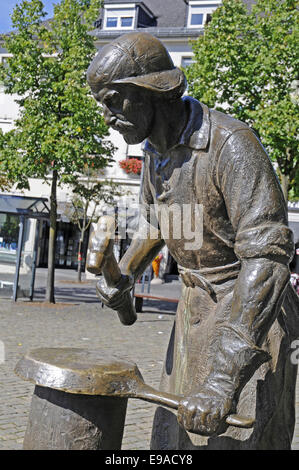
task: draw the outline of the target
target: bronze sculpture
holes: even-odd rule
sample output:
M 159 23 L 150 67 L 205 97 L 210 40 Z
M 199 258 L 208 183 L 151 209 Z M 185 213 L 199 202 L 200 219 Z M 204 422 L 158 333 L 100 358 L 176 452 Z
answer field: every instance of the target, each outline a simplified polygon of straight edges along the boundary
M 15 369 L 16 374 L 26 380 L 33 382 L 35 386 L 23 446 L 24 450 L 120 450 L 123 436 L 128 398 L 137 398 L 169 407 L 176 410 L 180 402 L 180 397 L 169 393 L 163 393 L 146 384 L 136 364 L 130 361 L 109 355 L 105 351 L 79 348 L 39 348 L 27 352 L 18 362 Z M 231 415 L 226 418 L 227 424 L 234 426 L 252 427 L 252 421 L 235 415 Z
M 139 143 L 146 139 L 146 153 L 141 202 L 144 208 L 139 230 L 119 264 L 123 276 L 115 288 L 106 287 L 104 279 L 97 283 L 97 292 L 103 303 L 116 310 L 122 305 L 123 296 L 165 244 L 177 262 L 184 286 L 167 352 L 160 389 L 186 397 L 179 405 L 178 417 L 160 406 L 157 410 L 154 421 L 151 448 L 157 449 L 290 449 L 294 425 L 294 396 L 297 368 L 290 360 L 292 339 L 299 337 L 298 299 L 289 282 L 289 265 L 294 250 L 291 230 L 287 227 L 287 209 L 275 172 L 259 140 L 248 126 L 189 97 L 182 97 L 186 87 L 185 75 L 173 63 L 162 43 L 147 33 L 128 33 L 102 48 L 90 65 L 87 76 L 93 95 L 102 105 L 106 123 L 120 132 L 129 145 Z M 165 236 L 165 214 L 159 210 L 160 205 L 181 207 L 199 205 L 203 208 L 201 244 L 190 249 L 187 238 L 174 236 L 174 223 L 168 225 L 169 231 Z M 253 430 L 228 428 L 225 418 L 234 412 L 255 417 L 256 423 Z M 191 216 L 193 225 L 197 221 L 193 212 Z

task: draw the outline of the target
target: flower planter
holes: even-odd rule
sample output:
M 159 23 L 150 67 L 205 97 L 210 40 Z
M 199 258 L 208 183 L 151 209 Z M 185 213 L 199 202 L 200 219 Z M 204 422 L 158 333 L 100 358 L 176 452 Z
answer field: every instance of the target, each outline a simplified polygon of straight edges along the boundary
M 142 161 L 138 159 L 134 158 L 130 158 L 126 159 L 119 162 L 119 165 L 125 172 L 127 174 L 131 177 L 135 177 L 137 178 L 140 176 L 142 167 Z

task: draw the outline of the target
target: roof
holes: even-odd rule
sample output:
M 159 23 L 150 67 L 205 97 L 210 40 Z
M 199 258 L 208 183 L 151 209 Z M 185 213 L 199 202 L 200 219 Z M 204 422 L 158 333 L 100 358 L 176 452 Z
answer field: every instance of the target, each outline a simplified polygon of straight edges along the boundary
M 4 193 L 0 193 L 0 213 L 6 213 L 18 215 L 24 215 L 31 218 L 48 218 L 49 216 L 48 198 L 38 197 L 22 196 Z
M 140 1 L 132 0 L 105 0 L 104 3 L 106 5 L 113 4 L 130 3 L 143 5 L 152 12 L 154 16 L 157 20 L 157 28 L 170 27 L 184 27 L 186 22 L 186 17 L 187 11 L 186 4 L 185 0 L 144 0 Z
M 191 37 L 198 34 L 197 28 L 186 28 L 189 0 L 109 0 L 105 0 L 102 2 L 106 5 L 121 4 L 121 3 L 130 4 L 136 4 L 141 6 L 145 6 L 145 10 L 150 11 L 156 19 L 158 25 L 154 28 L 146 28 L 150 33 L 155 34 L 161 37 L 173 36 L 180 37 L 188 36 Z M 114 32 L 110 31 L 106 31 L 99 28 L 92 32 L 98 37 L 100 36 L 109 39 L 118 35 Z M 242 0 L 249 8 L 254 4 L 256 0 Z M 45 24 L 51 21 L 50 19 L 44 21 Z M 100 17 L 101 18 L 104 10 L 101 10 Z M 3 48 L 0 52 L 6 52 Z M 0 33 L 0 42 L 1 40 L 1 31 Z
M 187 11 L 186 4 L 185 0 L 144 0 L 143 3 L 153 12 L 157 19 L 157 28 L 170 27 L 184 27 L 186 23 L 186 19 Z

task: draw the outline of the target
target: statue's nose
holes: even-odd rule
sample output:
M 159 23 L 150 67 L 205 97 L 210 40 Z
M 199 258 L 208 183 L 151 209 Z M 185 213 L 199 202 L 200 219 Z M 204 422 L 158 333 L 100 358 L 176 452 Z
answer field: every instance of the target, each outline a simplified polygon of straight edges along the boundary
M 104 108 L 104 118 L 106 125 L 110 126 L 116 123 L 117 119 L 117 118 L 106 106 L 102 107 Z

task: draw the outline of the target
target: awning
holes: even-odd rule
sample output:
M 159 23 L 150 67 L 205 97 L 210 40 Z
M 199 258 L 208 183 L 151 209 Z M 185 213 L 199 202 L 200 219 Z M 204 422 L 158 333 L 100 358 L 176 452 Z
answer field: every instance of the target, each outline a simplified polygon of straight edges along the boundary
M 4 213 L 18 215 L 23 215 L 28 218 L 49 218 L 50 210 L 48 206 L 48 198 L 34 197 L 13 195 L 9 195 L 4 193 L 5 194 L 0 194 L 0 213 Z

